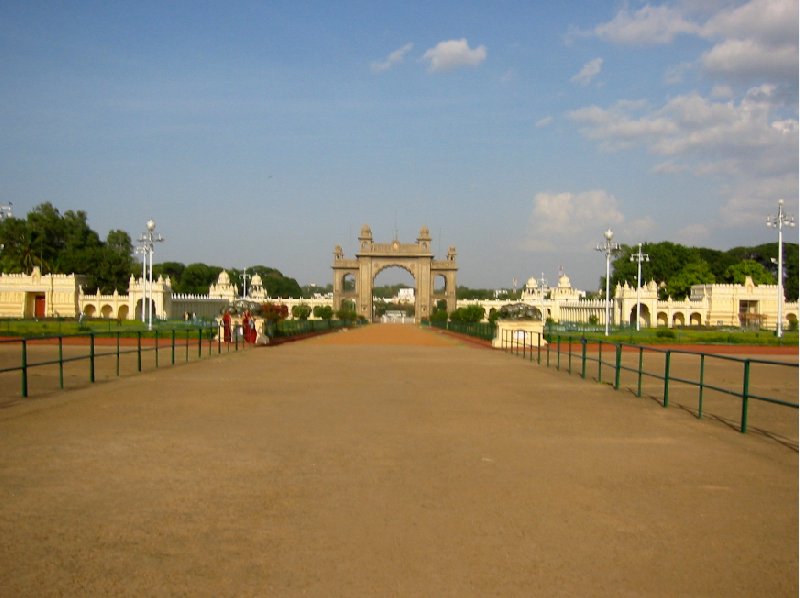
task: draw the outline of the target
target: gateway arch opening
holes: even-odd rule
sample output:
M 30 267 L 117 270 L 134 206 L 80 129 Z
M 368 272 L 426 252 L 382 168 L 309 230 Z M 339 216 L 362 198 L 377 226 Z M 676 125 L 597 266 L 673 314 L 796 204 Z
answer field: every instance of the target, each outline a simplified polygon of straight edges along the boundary
M 402 243 L 397 239 L 387 243 L 374 242 L 370 225 L 363 225 L 358 237 L 359 248 L 354 259 L 345 257 L 341 246 L 337 245 L 334 250 L 333 273 L 333 309 L 338 310 L 345 299 L 355 301 L 356 314 L 372 322 L 374 312 L 373 293 L 375 278 L 381 271 L 394 266 L 406 270 L 414 280 L 414 318 L 416 323 L 429 318 L 438 301 L 446 300 L 448 313 L 456 309 L 456 278 L 457 268 L 455 247 L 449 247 L 447 255 L 443 260 L 434 259 L 431 248 L 432 239 L 426 225 L 421 228 L 415 243 Z M 351 278 L 355 280 L 354 288 L 347 288 L 346 281 Z

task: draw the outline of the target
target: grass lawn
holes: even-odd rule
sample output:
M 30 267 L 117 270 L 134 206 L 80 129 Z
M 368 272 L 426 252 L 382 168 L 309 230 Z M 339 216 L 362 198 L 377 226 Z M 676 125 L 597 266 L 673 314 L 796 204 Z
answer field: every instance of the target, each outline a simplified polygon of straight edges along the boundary
M 634 329 L 612 330 L 607 338 L 602 330 L 592 331 L 552 331 L 551 335 L 553 339 L 559 335 L 563 338 L 570 336 L 579 338 L 584 337 L 590 340 L 603 340 L 614 342 L 645 345 L 664 344 L 727 344 L 785 346 L 798 346 L 798 331 L 784 331 L 782 338 L 778 338 L 774 330 L 744 330 L 727 328 L 723 329 L 704 329 L 682 328 L 673 329 L 659 328 L 651 328 L 638 331 Z
M 0 336 L 21 337 L 50 336 L 84 334 L 91 332 L 102 334 L 114 334 L 118 332 L 123 336 L 133 336 L 141 331 L 143 337 L 154 336 L 157 330 L 160 335 L 170 334 L 172 330 L 183 331 L 189 329 L 198 329 L 202 324 L 206 329 L 210 326 L 215 328 L 215 324 L 190 322 L 179 320 L 153 321 L 153 331 L 148 330 L 147 325 L 138 320 L 90 319 L 86 319 L 80 322 L 76 319 L 56 318 L 51 319 L 46 318 L 37 320 L 19 319 L 0 319 Z

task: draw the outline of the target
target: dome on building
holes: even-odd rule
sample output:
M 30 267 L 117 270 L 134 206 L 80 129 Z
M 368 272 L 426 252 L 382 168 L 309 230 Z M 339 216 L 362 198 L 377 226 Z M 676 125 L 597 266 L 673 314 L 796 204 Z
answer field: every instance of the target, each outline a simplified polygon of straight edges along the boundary
M 218 277 L 217 284 L 220 285 L 229 285 L 230 283 L 230 278 L 228 274 L 224 269 L 219 275 Z
M 254 287 L 259 287 L 263 286 L 261 276 L 258 274 L 254 274 L 251 278 L 251 286 Z

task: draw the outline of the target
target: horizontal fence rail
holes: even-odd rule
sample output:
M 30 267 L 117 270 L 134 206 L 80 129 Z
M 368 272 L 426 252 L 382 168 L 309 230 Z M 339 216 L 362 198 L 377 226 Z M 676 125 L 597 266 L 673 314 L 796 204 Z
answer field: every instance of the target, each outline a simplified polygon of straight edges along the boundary
M 218 327 L 206 327 L 171 329 L 156 329 L 152 331 L 139 331 L 122 330 L 103 332 L 90 331 L 81 333 L 28 336 L 16 338 L 8 337 L 0 339 L 0 375 L 19 374 L 20 396 L 25 398 L 30 395 L 31 377 L 48 367 L 57 369 L 58 389 L 64 389 L 66 385 L 65 372 L 72 364 L 83 364 L 83 376 L 73 368 L 70 372 L 73 379 L 82 379 L 93 384 L 97 379 L 98 367 L 102 364 L 104 373 L 119 377 L 122 373 L 123 362 L 128 369 L 138 373 L 143 371 L 145 358 L 156 368 L 202 358 L 217 353 L 243 350 L 246 346 L 241 340 L 231 343 L 223 343 L 219 340 Z M 46 374 L 40 376 L 43 385 Z
M 777 427 L 781 436 L 794 438 L 793 445 L 797 451 L 798 365 L 796 359 L 789 361 L 725 355 L 713 352 L 658 348 L 651 346 L 587 339 L 581 336 L 569 335 L 552 335 L 548 342 L 543 334 L 522 330 L 505 330 L 498 339 L 501 350 L 536 363 L 612 385 L 616 389 L 627 388 L 637 397 L 648 396 L 655 399 L 665 408 L 672 402 L 691 412 L 699 419 L 705 416 L 714 417 L 745 433 L 751 422 L 753 405 L 770 406 L 781 411 L 772 414 L 769 425 L 758 428 L 768 433 L 767 427 Z M 470 334 L 470 327 L 461 327 L 458 332 Z M 448 327 L 437 325 L 442 329 L 456 330 L 451 322 Z M 725 397 L 738 399 L 734 405 Z
M 0 337 L 0 398 L 30 397 L 32 386 L 62 389 L 87 382 L 95 383 L 100 365 L 104 377 L 120 377 L 124 372 L 139 373 L 148 368 L 157 368 L 209 357 L 215 354 L 238 352 L 252 348 L 254 344 L 246 342 L 239 326 L 230 332 L 230 341 L 226 342 L 222 324 L 217 322 L 173 322 L 167 327 L 163 322 L 152 330 L 115 327 L 113 320 L 94 320 L 83 322 L 83 331 L 64 333 L 58 332 L 62 326 L 67 329 L 70 321 L 53 320 L 43 324 L 54 333 Z M 327 332 L 354 325 L 354 323 L 337 320 L 284 320 L 265 324 L 265 334 L 271 339 L 277 340 Z M 14 375 L 19 377 L 18 386 L 8 382 Z M 19 394 L 9 392 L 14 385 L 19 389 Z M 14 329 L 7 321 L 7 333 Z
M 429 325 L 433 327 L 458 333 L 463 334 L 484 340 L 491 341 L 494 337 L 496 327 L 493 323 L 481 322 L 466 322 L 448 321 L 430 320 Z

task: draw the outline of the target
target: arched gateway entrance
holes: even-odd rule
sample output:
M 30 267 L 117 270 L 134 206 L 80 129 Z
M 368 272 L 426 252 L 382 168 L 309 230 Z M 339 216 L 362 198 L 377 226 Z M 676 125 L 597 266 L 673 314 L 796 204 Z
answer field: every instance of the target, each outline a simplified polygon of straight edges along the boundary
M 363 225 L 359 237 L 359 249 L 355 259 L 345 259 L 341 246 L 335 246 L 333 269 L 334 274 L 333 289 L 333 310 L 340 309 L 344 300 L 352 300 L 355 304 L 357 314 L 371 321 L 373 305 L 373 284 L 376 276 L 385 268 L 396 266 L 407 270 L 415 280 L 415 318 L 416 322 L 429 317 L 438 300 L 446 300 L 448 313 L 456 309 L 456 249 L 451 245 L 445 260 L 434 260 L 431 251 L 431 238 L 427 227 L 421 227 L 416 243 L 401 243 L 396 239 L 390 243 L 374 243 L 369 225 Z M 346 284 L 351 277 L 355 284 Z

